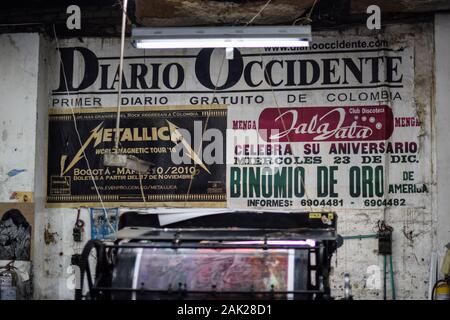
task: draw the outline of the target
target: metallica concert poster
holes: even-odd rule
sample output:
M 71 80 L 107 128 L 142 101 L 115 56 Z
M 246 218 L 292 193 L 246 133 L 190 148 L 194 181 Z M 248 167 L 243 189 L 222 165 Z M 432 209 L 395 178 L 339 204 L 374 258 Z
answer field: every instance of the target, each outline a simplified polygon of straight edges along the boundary
M 54 109 L 50 115 L 49 138 L 47 202 L 50 206 L 60 204 L 75 206 L 82 204 L 97 205 L 100 197 L 107 206 L 125 204 L 130 206 L 139 205 L 162 206 L 166 205 L 218 207 L 223 206 L 226 200 L 225 189 L 225 166 L 219 158 L 224 156 L 222 137 L 226 127 L 227 110 L 220 106 L 188 106 L 190 107 L 136 108 L 128 108 L 121 112 L 118 153 L 150 164 L 150 168 L 144 174 L 123 166 L 105 166 L 103 161 L 105 153 L 115 153 L 116 108 L 86 108 L 75 110 L 76 130 L 71 112 L 67 109 Z M 81 143 L 77 135 L 76 128 L 80 134 Z

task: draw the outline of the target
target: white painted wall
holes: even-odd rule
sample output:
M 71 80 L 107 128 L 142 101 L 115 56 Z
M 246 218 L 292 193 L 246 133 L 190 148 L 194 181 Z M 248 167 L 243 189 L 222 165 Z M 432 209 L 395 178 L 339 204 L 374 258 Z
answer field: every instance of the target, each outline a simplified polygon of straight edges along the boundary
M 394 228 L 393 235 L 393 262 L 395 274 L 396 299 L 427 299 L 429 286 L 428 273 L 431 256 L 431 251 L 435 249 L 437 218 L 434 212 L 434 203 L 432 197 L 428 197 L 424 201 L 413 208 L 409 207 L 387 208 L 383 210 L 357 210 L 338 212 L 338 233 L 344 235 L 373 234 L 376 222 L 383 219 Z M 432 124 L 432 119 L 434 115 L 433 104 L 433 82 L 434 62 L 432 58 L 434 47 L 433 28 L 431 24 L 419 24 L 414 26 L 402 25 L 386 25 L 384 32 L 395 39 L 411 34 L 414 38 L 414 105 L 417 115 L 423 124 L 419 140 L 420 149 L 426 156 L 425 161 L 433 163 L 435 151 Z M 353 293 L 356 299 L 383 299 L 383 256 L 377 255 L 378 243 L 376 239 L 366 239 L 356 240 L 346 240 L 334 258 L 334 272 L 332 278 L 332 286 L 336 296 L 342 296 L 343 277 L 346 272 L 350 273 L 353 286 Z M 431 195 L 436 192 L 434 184 L 436 177 L 435 167 L 431 166 L 430 171 L 425 174 L 429 183 Z M 387 284 L 387 298 L 391 299 L 392 295 L 390 281 L 388 273 Z M 412 238 L 408 239 L 404 233 L 412 233 Z M 370 33 L 367 29 L 362 29 L 361 34 Z
M 450 242 L 450 147 L 448 139 L 450 135 L 450 41 L 450 13 L 444 14 L 437 14 L 435 18 L 435 95 L 436 117 L 435 121 L 436 137 L 436 150 L 437 160 L 436 164 L 437 178 L 437 191 L 436 195 L 437 205 L 436 209 L 438 225 L 437 228 L 437 248 L 438 252 L 442 257 L 444 246 Z
M 39 36 L 35 34 L 17 34 L 11 35 L 5 34 L 0 36 L 0 157 L 0 202 L 8 202 L 13 191 L 23 191 L 32 192 L 34 188 L 34 168 L 36 124 L 37 86 L 38 68 Z M 25 169 L 26 171 L 8 179 L 7 173 L 13 169 Z
M 44 210 L 46 175 L 46 162 L 48 98 L 49 94 L 47 82 L 48 54 L 56 52 L 54 46 L 49 40 L 37 34 L 2 34 L 0 38 L 0 196 L 0 202 L 13 202 L 10 198 L 11 193 L 15 191 L 34 192 L 35 208 L 35 223 L 33 269 L 34 288 L 35 298 L 42 299 L 73 299 L 73 293 L 70 289 L 70 277 L 72 273 L 67 273 L 70 263 L 70 257 L 76 250 L 80 252 L 82 245 L 75 248 L 71 240 L 71 234 L 76 214 L 75 210 Z M 46 229 L 50 232 L 55 232 L 56 243 L 45 244 L 44 233 Z M 13 169 L 25 169 L 26 171 L 8 179 L 6 174 Z M 30 271 L 29 264 L 23 263 L 15 263 L 21 269 Z M 82 218 L 88 223 L 87 211 L 84 210 Z M 8 262 L 0 260 L 0 266 Z
M 16 34 L 12 35 L 2 34 L 0 38 L 0 202 L 13 202 L 10 198 L 13 192 L 34 192 L 35 162 L 36 115 L 38 77 L 38 68 L 39 36 L 35 34 Z M 30 263 L 21 261 L 13 264 L 24 272 L 30 274 Z M 26 170 L 11 178 L 6 175 L 13 169 Z M 1 267 L 10 261 L 0 261 Z
M 52 57 L 56 54 L 55 44 L 47 39 L 41 38 L 39 49 L 39 71 L 39 85 L 38 89 L 36 139 L 36 159 L 35 207 L 36 213 L 36 228 L 38 233 L 35 244 L 34 265 L 34 299 L 73 299 L 74 295 L 71 289 L 73 271 L 70 265 L 70 256 L 76 252 L 80 252 L 82 246 L 78 245 L 75 249 L 72 240 L 72 227 L 75 221 L 76 214 L 75 210 L 63 209 L 55 209 L 51 210 L 45 208 L 47 151 L 48 97 L 51 89 L 47 81 L 47 74 L 52 64 Z M 46 232 L 53 237 L 52 241 L 45 237 Z M 88 221 L 87 216 L 83 215 L 82 220 Z

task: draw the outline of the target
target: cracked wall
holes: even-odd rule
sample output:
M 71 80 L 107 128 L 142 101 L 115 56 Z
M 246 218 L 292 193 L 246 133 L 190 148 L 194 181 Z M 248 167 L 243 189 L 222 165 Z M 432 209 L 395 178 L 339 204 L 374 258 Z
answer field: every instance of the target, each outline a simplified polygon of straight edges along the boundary
M 433 25 L 430 23 L 413 25 L 390 25 L 384 28 L 380 36 L 390 42 L 407 37 L 414 37 L 414 85 L 413 102 L 416 113 L 421 122 L 421 129 L 418 137 L 420 158 L 425 160 L 430 171 L 425 173 L 423 182 L 429 186 L 430 194 L 423 201 L 414 207 L 400 208 L 386 208 L 378 210 L 364 210 L 339 212 L 338 229 L 340 235 L 362 235 L 373 234 L 377 232 L 376 224 L 378 220 L 385 220 L 387 224 L 393 227 L 393 265 L 395 276 L 395 287 L 397 299 L 427 299 L 429 294 L 428 272 L 430 264 L 431 252 L 436 250 L 436 234 L 437 216 L 434 210 L 435 202 L 434 195 L 436 191 L 435 186 L 436 175 L 433 165 L 428 165 L 434 162 L 434 142 L 432 138 L 433 96 L 434 50 Z M 378 240 L 373 238 L 345 240 L 343 246 L 339 248 L 333 262 L 332 288 L 337 292 L 338 297 L 342 295 L 344 273 L 350 273 L 355 297 L 367 299 L 383 299 L 383 271 L 384 265 L 383 256 L 378 254 Z M 387 266 L 387 298 L 392 299 L 392 289 L 389 276 L 389 260 Z M 360 35 L 371 34 L 366 28 L 359 28 L 348 32 Z
M 49 91 L 47 73 L 56 73 L 58 64 L 54 59 L 55 44 L 37 35 L 0 35 L 0 42 L 2 51 L 0 89 L 4 98 L 1 102 L 0 133 L 1 144 L 0 153 L 0 176 L 4 177 L 12 169 L 26 169 L 0 184 L 0 194 L 2 201 L 8 201 L 12 191 L 35 191 L 36 231 L 34 267 L 36 298 L 53 299 L 73 299 L 73 284 L 75 272 L 70 266 L 70 255 L 81 250 L 81 244 L 73 245 L 72 230 L 76 217 L 76 209 L 48 209 L 44 207 L 48 103 Z M 432 77 L 434 73 L 434 50 L 433 23 L 414 26 L 388 26 L 382 33 L 388 38 L 401 37 L 405 34 L 414 38 L 415 77 L 414 101 L 417 113 L 422 121 L 422 131 L 420 135 L 421 150 L 432 165 L 429 174 L 430 195 L 425 202 L 414 208 L 375 210 L 352 210 L 343 212 L 337 211 L 339 218 L 339 233 L 343 235 L 372 234 L 377 221 L 383 218 L 394 228 L 393 241 L 393 258 L 397 295 L 401 299 L 426 299 L 429 291 L 428 272 L 432 250 L 441 250 L 436 244 L 449 240 L 437 238 L 436 228 L 441 218 L 436 210 L 436 151 L 433 126 L 434 108 L 434 91 Z M 346 240 L 333 259 L 332 290 L 336 297 L 342 296 L 343 273 L 350 272 L 354 291 L 355 299 L 380 299 L 382 295 L 382 281 L 383 257 L 377 254 L 377 240 L 370 239 Z M 344 31 L 345 35 L 364 35 L 369 32 L 362 27 Z M 88 223 L 88 211 L 82 208 L 82 219 Z M 342 37 L 341 32 L 328 32 L 327 35 Z M 89 233 L 89 222 L 85 227 L 85 240 Z M 392 295 L 388 281 L 388 299 Z M 441 188 L 448 187 L 448 180 Z

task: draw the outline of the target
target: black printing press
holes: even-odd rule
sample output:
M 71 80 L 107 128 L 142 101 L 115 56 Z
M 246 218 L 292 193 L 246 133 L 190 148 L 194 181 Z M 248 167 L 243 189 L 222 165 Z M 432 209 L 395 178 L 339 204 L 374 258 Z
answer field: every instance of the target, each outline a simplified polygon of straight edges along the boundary
M 336 234 L 337 214 L 330 213 L 233 212 L 202 216 L 162 226 L 156 215 L 127 212 L 121 216 L 116 240 L 110 242 L 94 240 L 88 242 L 83 251 L 80 264 L 81 278 L 81 289 L 77 290 L 76 299 L 103 299 L 203 299 L 332 299 L 329 282 L 332 255 L 342 243 L 342 238 Z M 94 249 L 96 253 L 94 262 L 89 262 Z M 83 290 L 85 276 L 87 281 L 87 290 Z

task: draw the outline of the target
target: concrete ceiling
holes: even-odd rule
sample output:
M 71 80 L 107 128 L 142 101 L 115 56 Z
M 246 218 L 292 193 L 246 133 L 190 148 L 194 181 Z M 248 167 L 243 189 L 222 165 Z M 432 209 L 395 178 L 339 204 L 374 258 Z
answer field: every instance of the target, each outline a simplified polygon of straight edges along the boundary
M 152 26 L 173 26 L 206 25 L 241 25 L 246 23 L 252 19 L 263 7 L 267 2 L 267 0 L 228 1 L 200 0 L 136 0 L 135 5 L 136 9 L 135 14 L 137 22 L 143 25 Z M 292 22 L 298 17 L 304 14 L 306 9 L 310 8 L 313 4 L 315 0 L 272 0 L 251 24 L 264 24 L 268 25 Z
M 433 17 L 432 12 L 450 10 L 450 0 L 317 0 L 313 10 L 314 0 L 273 0 L 266 6 L 268 0 L 128 0 L 128 13 L 131 23 L 139 25 L 153 26 L 244 25 L 264 9 L 252 22 L 253 25 L 273 25 L 292 24 L 295 20 L 299 23 L 311 23 L 313 30 L 339 28 L 343 26 L 363 24 L 367 18 L 366 9 L 370 4 L 378 4 L 381 8 L 384 21 L 405 21 L 409 22 L 430 21 Z M 5 2 L 0 13 L 0 33 L 11 32 L 43 32 L 52 36 L 54 26 L 58 35 L 63 37 L 86 36 L 120 36 L 121 12 L 121 0 L 16 0 Z M 66 26 L 67 15 L 66 11 L 67 5 L 77 3 L 82 9 L 82 30 L 69 30 Z M 311 20 L 305 18 L 311 11 Z M 128 25 L 127 32 L 131 31 L 131 25 Z
M 135 12 L 136 22 L 145 26 L 182 26 L 205 25 L 241 25 L 246 23 L 251 19 L 264 7 L 268 0 L 135 0 Z M 383 13 L 412 13 L 450 10 L 450 0 L 317 0 L 316 8 L 320 6 L 325 13 L 339 15 L 344 12 L 336 12 L 335 7 L 345 8 L 346 14 L 365 14 L 368 6 L 375 3 L 380 6 Z M 307 13 L 314 4 L 315 0 L 272 0 L 251 24 L 255 25 L 290 24 L 297 18 Z M 324 10 L 327 6 L 329 10 Z
M 365 13 L 368 6 L 374 4 L 380 6 L 382 12 L 401 12 L 405 13 L 414 12 L 424 12 L 439 11 L 450 10 L 450 1 L 448 0 L 382 0 L 351 0 L 351 13 Z

